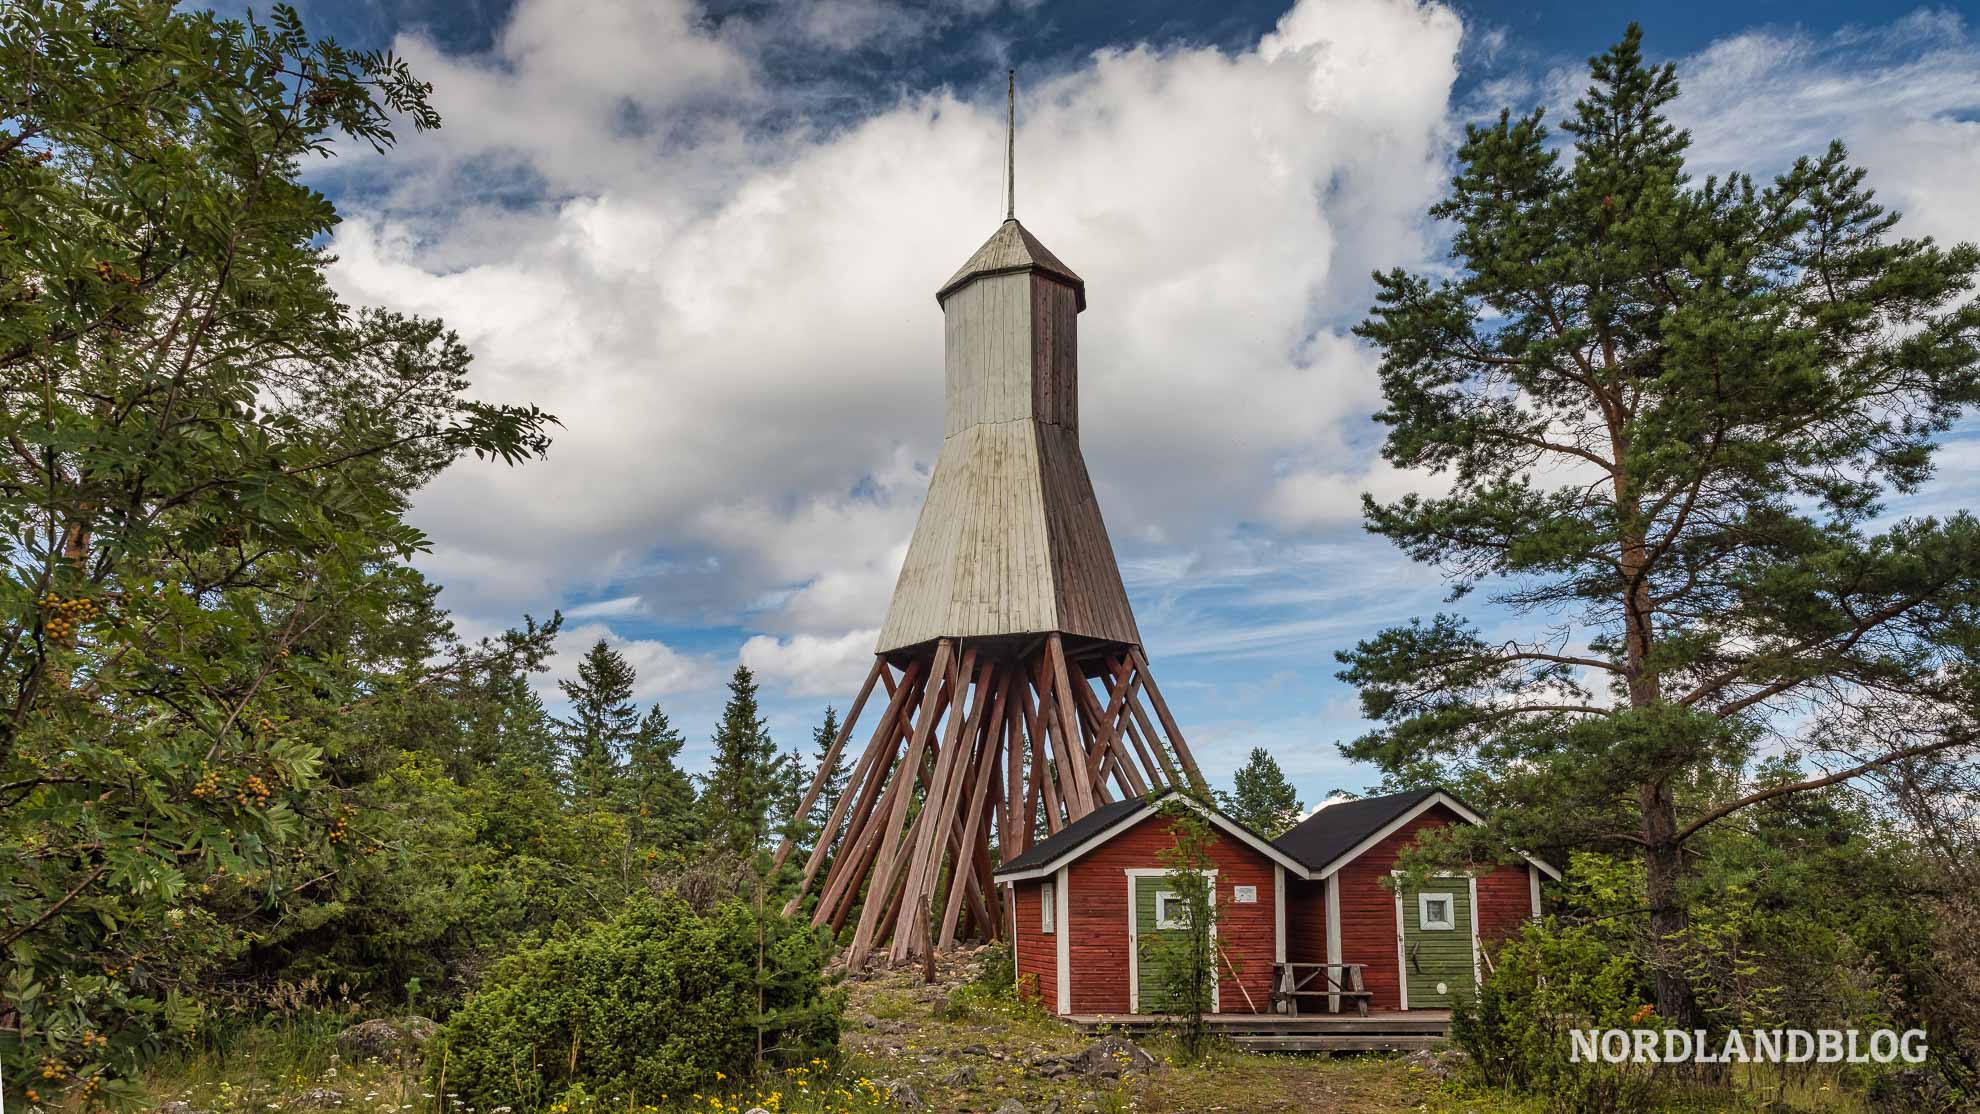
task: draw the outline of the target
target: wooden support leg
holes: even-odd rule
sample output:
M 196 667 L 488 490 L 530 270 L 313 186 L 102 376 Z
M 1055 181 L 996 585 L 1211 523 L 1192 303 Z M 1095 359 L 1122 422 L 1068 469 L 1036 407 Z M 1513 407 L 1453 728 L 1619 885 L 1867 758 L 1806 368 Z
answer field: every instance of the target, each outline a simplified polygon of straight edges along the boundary
M 877 655 L 874 664 L 858 693 L 845 720 L 821 761 L 810 785 L 802 797 L 795 814 L 801 817 L 809 814 L 830 772 L 836 764 L 840 752 L 876 683 L 886 671 L 885 660 Z M 793 847 L 792 839 L 787 835 L 781 842 L 773 857 L 771 870 L 773 874 L 782 867 Z
M 1144 680 L 1144 686 L 1173 748 L 1197 793 L 1207 797 L 1209 789 L 1173 717 L 1154 680 L 1144 653 L 1137 647 L 1131 651 L 1136 665 Z

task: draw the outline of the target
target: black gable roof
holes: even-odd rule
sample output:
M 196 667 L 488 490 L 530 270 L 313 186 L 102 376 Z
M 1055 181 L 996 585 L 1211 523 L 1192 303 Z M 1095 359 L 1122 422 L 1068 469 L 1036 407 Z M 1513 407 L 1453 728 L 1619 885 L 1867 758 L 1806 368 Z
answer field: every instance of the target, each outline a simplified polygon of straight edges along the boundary
M 1148 800 L 1140 797 L 1129 797 L 1122 800 L 1102 805 L 1049 837 L 1035 844 L 1022 854 L 999 867 L 995 873 L 1001 875 L 1010 872 L 1026 870 L 1045 864 L 1114 824 L 1127 818 L 1138 810 L 1151 808 Z
M 1324 807 L 1274 841 L 1274 846 L 1315 872 L 1321 870 L 1389 823 L 1441 790 L 1431 787 L 1411 791 L 1341 802 Z

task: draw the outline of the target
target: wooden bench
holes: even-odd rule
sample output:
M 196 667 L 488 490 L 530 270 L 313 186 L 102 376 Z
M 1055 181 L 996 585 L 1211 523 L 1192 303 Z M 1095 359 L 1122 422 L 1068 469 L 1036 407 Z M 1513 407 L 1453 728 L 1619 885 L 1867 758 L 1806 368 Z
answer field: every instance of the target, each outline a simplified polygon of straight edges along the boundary
M 1339 1012 L 1342 1001 L 1351 1002 L 1362 1017 L 1369 1016 L 1372 993 L 1365 989 L 1362 975 L 1363 965 L 1356 963 L 1331 964 L 1323 963 L 1279 963 L 1272 999 L 1275 1012 L 1298 1016 L 1301 998 L 1327 999 L 1327 1012 Z

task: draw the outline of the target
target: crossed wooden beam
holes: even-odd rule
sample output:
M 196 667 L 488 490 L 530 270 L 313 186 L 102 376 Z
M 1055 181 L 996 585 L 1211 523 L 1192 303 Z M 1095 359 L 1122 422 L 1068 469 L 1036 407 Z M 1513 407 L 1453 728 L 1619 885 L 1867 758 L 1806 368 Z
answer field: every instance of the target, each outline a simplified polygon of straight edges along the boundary
M 886 692 L 886 706 L 805 864 L 798 891 L 783 910 L 787 916 L 797 913 L 824 871 L 824 882 L 810 920 L 839 934 L 857 910 L 858 919 L 846 962 L 856 970 L 883 949 L 891 962 L 926 958 L 934 949 L 949 950 L 961 938 L 1001 939 L 1006 921 L 992 876 L 993 864 L 1022 854 L 1041 833 L 1054 833 L 1110 801 L 1179 785 L 1207 794 L 1207 787 L 1138 646 L 1102 642 L 1070 651 L 1063 636 L 1053 633 L 1012 646 L 1011 640 L 938 640 L 920 655 L 877 658 L 798 810 L 808 814 L 876 687 Z M 773 858 L 780 869 L 794 848 L 786 837 Z

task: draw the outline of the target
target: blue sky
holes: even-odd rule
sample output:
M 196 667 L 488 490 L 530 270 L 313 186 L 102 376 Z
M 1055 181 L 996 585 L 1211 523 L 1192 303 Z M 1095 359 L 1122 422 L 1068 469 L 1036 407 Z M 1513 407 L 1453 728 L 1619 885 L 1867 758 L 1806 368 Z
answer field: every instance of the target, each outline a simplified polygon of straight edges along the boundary
M 1442 234 L 1422 213 L 1440 195 L 1461 126 L 1501 107 L 1564 106 L 1584 83 L 1583 62 L 1640 17 L 1653 56 L 1678 62 L 1697 170 L 1770 173 L 1842 136 L 1914 233 L 1980 239 L 1980 47 L 1973 4 L 1904 9 L 1846 4 L 1440 4 L 1398 0 L 1303 0 L 1299 4 L 828 0 L 801 5 L 654 0 L 351 3 L 304 3 L 310 26 L 355 45 L 394 47 L 429 81 L 447 125 L 382 159 L 355 152 L 313 172 L 345 213 L 332 278 L 349 300 L 444 316 L 471 346 L 488 396 L 537 402 L 566 421 L 550 460 L 515 471 L 463 464 L 422 495 L 413 517 L 435 542 L 425 567 L 470 635 L 564 609 L 572 652 L 596 636 L 614 640 L 642 672 L 642 691 L 689 733 L 697 764 L 737 660 L 758 669 L 778 741 L 801 747 L 824 704 L 845 704 L 864 669 L 939 439 L 941 322 L 932 291 L 997 224 L 1004 66 L 1020 70 L 1019 215 L 1090 284 L 1081 335 L 1085 449 L 1156 673 L 1213 780 L 1223 780 L 1254 744 L 1272 749 L 1308 801 L 1374 781 L 1334 749 L 1360 730 L 1352 693 L 1333 680 L 1335 650 L 1442 604 L 1437 578 L 1358 530 L 1358 493 L 1396 494 L 1434 483 L 1381 465 L 1372 356 L 1347 332 L 1367 306 L 1371 268 L 1442 266 Z M 1962 430 L 1932 487 L 1893 514 L 1971 506 L 1980 442 Z

